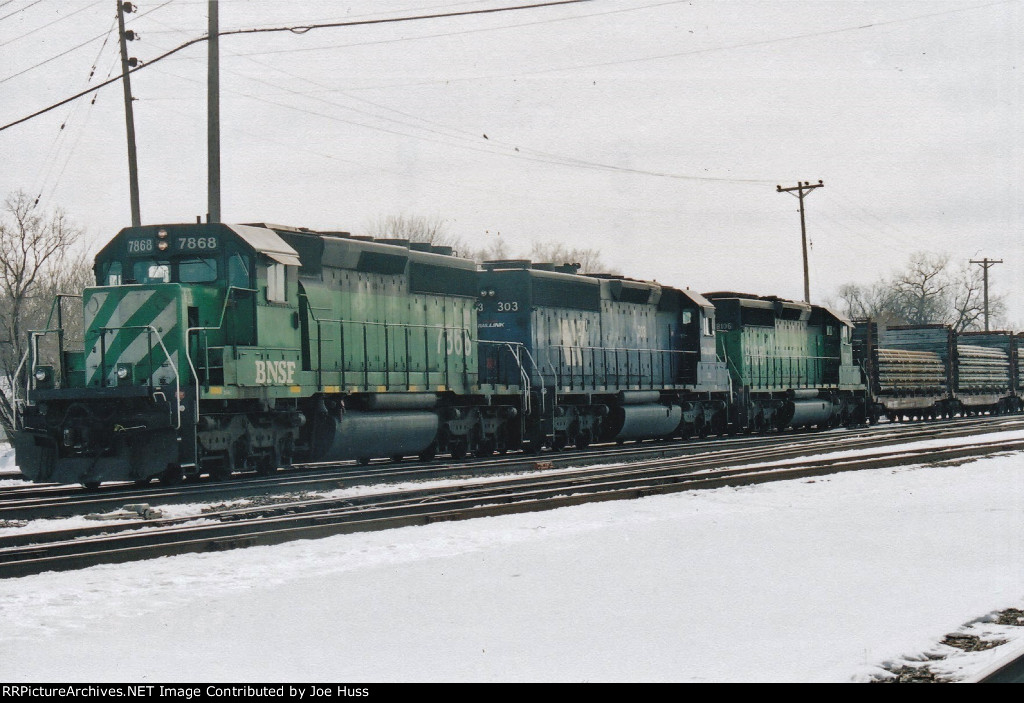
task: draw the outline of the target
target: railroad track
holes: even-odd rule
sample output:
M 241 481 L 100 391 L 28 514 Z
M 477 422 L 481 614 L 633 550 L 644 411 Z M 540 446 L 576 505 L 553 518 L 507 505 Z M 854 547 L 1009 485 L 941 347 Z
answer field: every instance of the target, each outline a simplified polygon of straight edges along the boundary
M 112 510 L 126 503 L 149 503 L 162 505 L 226 500 L 301 491 L 320 491 L 358 485 L 510 473 L 593 464 L 624 462 L 736 450 L 745 447 L 784 452 L 792 456 L 834 446 L 857 449 L 914 439 L 963 436 L 986 431 L 1024 429 L 1024 416 L 988 416 L 977 418 L 960 418 L 938 422 L 888 424 L 830 433 L 794 432 L 753 436 L 725 437 L 685 442 L 647 442 L 622 446 L 611 445 L 573 452 L 547 452 L 537 455 L 518 454 L 456 462 L 441 460 L 429 463 L 376 463 L 363 467 L 350 462 L 312 465 L 300 464 L 269 477 L 240 475 L 227 482 L 205 480 L 176 486 L 138 487 L 117 484 L 94 492 L 64 485 L 29 485 L 0 488 L 0 520 L 19 521 L 61 517 Z
M 0 521 L 22 521 L 111 511 L 127 503 L 147 503 L 158 505 L 220 501 L 295 492 L 323 491 L 350 486 L 538 471 L 591 464 L 619 463 L 747 450 L 760 454 L 770 452 L 782 459 L 828 448 L 861 449 L 915 439 L 963 436 L 986 431 L 1024 429 L 1024 416 L 991 416 L 924 423 L 888 424 L 830 433 L 800 432 L 720 438 L 685 442 L 647 442 L 622 446 L 608 445 L 583 451 L 547 452 L 537 455 L 518 454 L 455 462 L 441 460 L 429 463 L 375 463 L 362 467 L 351 462 L 313 465 L 297 465 L 270 477 L 242 475 L 224 483 L 207 480 L 175 486 L 139 487 L 118 485 L 94 491 L 63 485 L 30 485 L 0 488 Z M 733 460 L 744 460 L 739 453 Z
M 0 538 L 0 577 L 22 576 L 50 570 L 66 570 L 104 563 L 116 563 L 185 553 L 215 551 L 356 532 L 549 509 L 597 501 L 616 500 L 682 491 L 818 476 L 837 472 L 967 458 L 1000 452 L 1024 450 L 1024 438 L 992 439 L 943 448 L 892 446 L 853 458 L 780 458 L 762 449 L 701 455 L 516 477 L 465 482 L 458 484 L 363 495 L 294 500 L 272 505 L 222 510 L 205 516 L 210 521 L 197 524 L 195 517 L 147 522 L 145 531 L 135 525 L 110 525 Z M 747 460 L 757 465 L 736 466 L 744 451 Z

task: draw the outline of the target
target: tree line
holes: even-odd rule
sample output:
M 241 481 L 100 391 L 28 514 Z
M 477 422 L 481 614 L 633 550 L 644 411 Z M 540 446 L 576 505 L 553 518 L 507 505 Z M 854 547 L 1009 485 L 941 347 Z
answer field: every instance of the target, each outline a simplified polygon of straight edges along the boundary
M 887 325 L 947 324 L 959 332 L 984 328 L 984 270 L 966 261 L 955 264 L 949 254 L 920 251 L 912 254 L 903 268 L 870 284 L 847 283 L 840 286 L 830 304 L 851 319 L 871 318 Z M 997 329 L 1005 323 L 1006 306 L 1005 296 L 989 291 L 989 309 L 990 329 Z

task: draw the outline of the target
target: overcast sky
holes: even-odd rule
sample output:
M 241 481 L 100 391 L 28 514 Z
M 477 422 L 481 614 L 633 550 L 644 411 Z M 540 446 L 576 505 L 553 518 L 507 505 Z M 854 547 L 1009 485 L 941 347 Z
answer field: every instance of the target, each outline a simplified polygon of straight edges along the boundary
M 595 0 L 580 4 L 467 17 L 221 38 L 223 219 L 228 222 L 268 222 L 365 233 L 374 219 L 391 214 L 441 216 L 453 232 L 480 248 L 500 236 L 513 251 L 537 240 L 600 248 L 607 262 L 626 274 L 704 291 L 727 289 L 802 298 L 798 200 L 775 189 L 806 181 L 825 183 L 806 198 L 813 300 L 821 301 L 847 280 L 866 283 L 897 268 L 916 250 L 948 252 L 957 262 L 986 256 L 1007 261 L 991 270 L 993 291 L 1010 295 L 1012 321 L 1024 328 L 1024 267 L 1022 178 L 1021 1 L 723 1 Z M 86 229 L 93 252 L 130 221 L 124 115 L 119 82 L 84 99 L 0 132 L 0 196 L 19 189 L 41 197 L 40 208 L 62 207 Z M 0 0 L 0 126 L 78 92 L 119 72 L 114 0 Z M 206 44 L 200 43 L 133 75 L 143 223 L 192 221 L 206 209 Z M 444 2 L 440 0 L 220 0 L 221 31 L 513 6 L 516 1 Z M 207 31 L 206 0 L 142 0 L 128 25 L 142 36 L 129 48 L 143 63 Z

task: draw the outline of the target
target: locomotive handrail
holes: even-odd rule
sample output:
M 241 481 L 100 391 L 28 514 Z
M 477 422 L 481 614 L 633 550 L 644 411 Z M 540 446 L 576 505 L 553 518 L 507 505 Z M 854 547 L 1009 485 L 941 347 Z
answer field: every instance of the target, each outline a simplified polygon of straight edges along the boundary
M 411 329 L 440 330 L 444 333 L 444 341 L 447 350 L 448 334 L 449 330 L 461 333 L 464 339 L 471 342 L 479 340 L 473 340 L 469 327 L 455 324 L 423 324 L 396 322 L 325 318 L 319 318 L 313 310 L 325 308 L 315 308 L 310 302 L 307 294 L 303 293 L 299 296 L 306 298 L 308 313 L 317 327 L 317 387 L 323 387 L 322 325 L 327 324 L 339 324 L 339 346 L 344 347 L 344 325 L 361 325 L 363 332 L 363 365 L 364 385 L 369 385 L 369 363 L 367 349 L 366 330 L 367 326 L 383 327 L 386 336 L 390 328 L 407 330 Z M 385 342 L 385 361 L 384 365 L 385 385 L 390 387 L 390 367 L 388 356 L 389 345 Z M 429 354 L 426 350 L 429 341 L 424 333 L 424 376 L 429 382 Z M 450 388 L 449 369 L 449 356 L 446 351 L 444 361 L 445 388 Z M 408 334 L 406 334 L 406 370 L 407 386 L 411 373 L 408 354 Z M 345 363 L 343 350 L 337 370 L 342 374 L 342 385 L 344 386 Z M 463 370 L 464 382 L 467 387 L 469 370 L 465 354 L 463 354 Z
M 66 381 L 66 370 L 64 360 L 64 333 L 63 329 L 62 300 L 65 298 L 72 298 L 83 299 L 83 294 L 75 294 L 57 293 L 53 302 L 44 327 L 49 329 L 56 310 L 57 318 L 58 340 L 58 359 L 60 363 L 61 381 L 63 385 Z M 84 329 L 83 331 L 83 350 L 84 348 Z
M 107 332 L 119 330 L 138 329 L 142 329 L 147 330 L 156 336 L 156 340 L 164 354 L 168 364 L 174 373 L 175 383 L 175 398 L 176 424 L 175 429 L 181 429 L 181 414 L 182 406 L 181 404 L 180 375 L 176 366 L 173 362 L 171 356 L 164 343 L 161 335 L 154 325 L 149 324 L 147 325 L 140 325 L 109 327 L 102 327 L 98 328 L 101 337 L 105 337 Z M 104 377 L 105 369 L 105 365 L 101 370 L 101 379 Z
M 520 352 L 525 352 L 533 363 L 528 350 L 523 343 L 519 342 L 488 340 L 477 339 L 476 342 L 481 345 L 493 345 L 499 347 L 507 347 L 516 363 L 517 368 L 519 372 L 522 389 L 524 417 L 532 411 L 531 393 L 532 387 L 531 380 L 528 372 L 524 367 L 520 354 Z
M 819 362 L 833 362 L 838 366 L 841 360 L 835 356 L 751 354 L 743 354 L 746 363 L 757 359 L 756 370 L 755 364 L 747 363 L 747 369 L 752 381 L 756 380 L 755 387 L 770 387 L 773 382 L 781 384 L 794 383 L 799 387 L 810 387 L 811 375 L 812 370 L 821 374 L 825 365 Z M 769 360 L 769 364 L 760 363 L 765 360 Z
M 581 362 L 579 366 L 584 369 L 581 373 L 581 390 L 586 388 L 586 364 L 582 351 L 602 351 L 603 385 L 608 386 L 608 369 L 607 352 L 616 353 L 616 361 L 615 377 L 619 378 L 618 357 L 619 352 L 625 352 L 627 365 L 626 374 L 627 386 L 632 379 L 632 375 L 629 364 L 629 352 L 636 352 L 638 364 L 642 370 L 640 353 L 649 353 L 651 366 L 650 383 L 654 388 L 654 355 L 658 354 L 662 361 L 661 370 L 664 376 L 665 370 L 663 360 L 667 354 L 669 359 L 673 355 L 699 355 L 700 351 L 639 347 L 612 347 L 581 345 L 550 345 L 550 348 L 559 349 L 559 369 L 561 368 L 562 350 L 574 351 L 579 349 Z M 596 387 L 597 368 L 596 359 L 592 353 L 591 369 L 592 385 Z M 574 375 L 570 369 L 569 388 L 574 389 Z M 643 385 L 642 373 L 638 368 L 637 377 L 638 385 Z M 556 374 L 556 378 L 560 383 L 561 374 L 555 372 L 552 365 L 552 372 Z M 575 364 L 567 363 L 564 365 L 571 369 Z
M 259 293 L 256 289 L 230 285 L 226 290 L 222 306 L 220 318 L 217 326 L 201 326 L 186 328 L 184 351 L 195 383 L 195 413 L 194 418 L 196 423 L 198 423 L 199 415 L 199 397 L 200 399 L 199 376 L 191 356 L 189 340 L 193 332 L 204 331 L 219 330 L 223 328 L 224 321 L 228 304 L 232 296 L 233 291 L 237 291 L 253 293 Z
M 160 334 L 153 325 L 134 325 L 130 326 L 106 327 L 97 328 L 98 336 L 104 338 L 107 333 L 113 331 L 135 329 L 147 330 L 154 335 L 174 375 L 175 381 L 175 408 L 176 422 L 175 429 L 180 429 L 181 425 L 180 384 L 180 376 L 173 362 Z M 62 332 L 62 328 L 29 331 L 30 345 L 15 374 L 19 373 L 31 353 L 32 357 L 30 372 L 26 378 L 26 394 L 24 402 L 25 406 L 32 407 L 30 396 L 30 385 L 35 373 L 38 362 L 38 339 L 48 334 L 58 333 Z M 105 378 L 106 367 L 101 362 L 100 376 L 102 382 Z M 15 403 L 20 401 L 16 396 Z

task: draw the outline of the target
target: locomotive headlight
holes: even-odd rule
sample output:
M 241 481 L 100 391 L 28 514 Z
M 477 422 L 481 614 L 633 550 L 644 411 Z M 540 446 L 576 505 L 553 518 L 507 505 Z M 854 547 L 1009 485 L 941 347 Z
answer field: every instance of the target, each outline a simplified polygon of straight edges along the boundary
M 168 233 L 166 229 L 160 229 L 157 233 L 157 237 L 160 239 L 165 239 L 168 237 Z
M 131 383 L 132 379 L 132 368 L 130 364 L 118 364 L 115 370 L 115 374 L 118 380 L 118 385 L 125 385 Z
M 53 387 L 54 375 L 52 366 L 46 365 L 39 365 L 33 375 L 36 382 L 36 389 L 48 389 Z
M 158 242 L 157 247 L 160 251 L 164 251 L 168 249 L 169 245 L 169 244 L 166 240 L 162 240 Z

